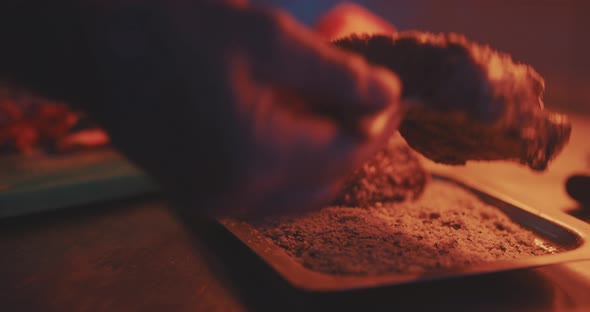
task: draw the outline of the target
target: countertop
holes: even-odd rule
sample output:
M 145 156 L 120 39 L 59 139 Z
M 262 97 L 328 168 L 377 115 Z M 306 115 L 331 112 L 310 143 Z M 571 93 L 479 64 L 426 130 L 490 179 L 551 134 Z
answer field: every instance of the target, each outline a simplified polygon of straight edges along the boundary
M 236 311 L 335 310 L 342 309 L 353 310 L 522 311 L 590 311 L 590 261 L 556 265 L 546 267 L 424 283 L 341 293 L 306 293 L 292 288 L 222 227 L 208 220 L 179 221 L 169 210 L 167 202 L 154 195 L 0 220 L 0 305 L 2 311 Z M 585 137 L 590 131 L 590 116 L 572 117 L 574 125 L 571 142 L 547 172 L 539 174 L 517 165 L 504 163 L 475 163 L 464 167 L 440 168 L 464 174 L 540 210 L 563 211 L 590 222 L 590 212 L 579 207 L 565 194 L 564 181 L 573 172 L 590 172 L 590 141 Z

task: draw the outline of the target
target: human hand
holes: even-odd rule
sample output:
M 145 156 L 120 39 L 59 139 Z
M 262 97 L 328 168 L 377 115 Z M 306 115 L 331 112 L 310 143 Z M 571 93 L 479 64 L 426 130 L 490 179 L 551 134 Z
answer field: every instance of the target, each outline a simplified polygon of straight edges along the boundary
M 338 190 L 342 178 L 369 156 L 395 131 L 401 119 L 400 85 L 396 76 L 388 71 L 368 65 L 362 58 L 337 50 L 282 12 L 260 10 L 243 5 L 239 6 L 187 3 L 183 1 L 154 1 L 140 4 L 99 6 L 91 11 L 94 19 L 89 19 L 90 43 L 98 64 L 97 97 L 86 100 L 96 102 L 88 107 L 111 134 L 114 143 L 123 153 L 153 176 L 185 212 L 204 212 L 215 215 L 245 215 L 255 213 L 284 213 L 320 207 L 330 201 Z

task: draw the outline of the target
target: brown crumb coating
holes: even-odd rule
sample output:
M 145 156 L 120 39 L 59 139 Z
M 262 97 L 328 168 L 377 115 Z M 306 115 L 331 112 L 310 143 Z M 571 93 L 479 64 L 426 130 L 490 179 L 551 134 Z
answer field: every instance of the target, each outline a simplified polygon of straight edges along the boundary
M 338 205 L 366 207 L 373 205 L 377 202 L 401 201 L 415 199 L 421 194 L 428 180 L 429 176 L 422 166 L 415 153 L 398 133 L 389 139 L 386 146 L 379 151 L 369 160 L 351 174 L 334 203 Z
M 514 222 L 498 209 L 483 202 L 475 195 L 450 182 L 432 179 L 419 200 L 375 205 L 360 209 L 356 207 L 333 206 L 299 216 L 272 217 L 250 222 L 253 226 L 305 267 L 312 270 L 335 275 L 371 275 L 437 272 L 465 267 L 480 263 L 558 253 L 564 251 L 562 247 L 554 245 Z
M 509 55 L 495 51 L 489 47 L 470 42 L 464 36 L 455 34 L 438 34 L 410 31 L 391 35 L 353 36 L 333 42 L 337 46 L 363 55 L 369 62 L 386 67 L 399 75 L 403 86 L 402 95 L 409 107 L 399 130 L 410 146 L 434 161 L 451 164 L 463 164 L 468 160 L 514 160 L 527 165 L 536 170 L 543 170 L 569 140 L 571 126 L 564 116 L 544 111 L 543 104 L 544 82 L 541 76 L 529 65 L 515 63 Z

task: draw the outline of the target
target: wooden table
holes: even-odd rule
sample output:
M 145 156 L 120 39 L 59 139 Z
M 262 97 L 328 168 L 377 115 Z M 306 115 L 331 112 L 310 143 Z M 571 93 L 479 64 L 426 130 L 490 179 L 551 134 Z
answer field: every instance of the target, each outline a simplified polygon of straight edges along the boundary
M 310 294 L 293 289 L 220 226 L 207 220 L 194 220 L 189 224 L 181 223 L 170 213 L 164 200 L 153 196 L 22 217 L 0 220 L 0 311 L 260 311 L 361 309 L 365 310 L 508 311 L 551 311 L 590 310 L 590 261 L 540 268 L 420 284 L 333 294 Z M 460 171 L 539 209 L 563 210 L 590 221 L 590 214 L 579 208 L 564 192 L 563 183 L 569 174 L 582 171 L 590 172 L 590 140 L 585 137 L 590 131 L 590 117 L 575 117 L 571 144 L 547 173 L 536 174 L 516 165 L 500 163 L 488 164 L 471 164 L 463 168 L 441 169 Z

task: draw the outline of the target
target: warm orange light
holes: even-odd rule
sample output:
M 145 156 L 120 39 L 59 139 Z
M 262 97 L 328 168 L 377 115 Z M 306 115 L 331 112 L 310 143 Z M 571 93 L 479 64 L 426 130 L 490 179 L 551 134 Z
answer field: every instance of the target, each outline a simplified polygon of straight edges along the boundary
M 78 112 L 73 111 L 66 104 L 43 99 L 32 96 L 22 90 L 10 90 L 0 89 L 0 148 L 9 151 L 16 151 L 26 155 L 32 154 L 39 148 L 57 148 L 60 152 L 76 147 L 93 147 L 105 145 L 109 142 L 109 137 L 104 131 L 93 128 L 87 128 L 83 130 L 75 130 L 82 117 Z
M 315 29 L 317 33 L 323 36 L 328 40 L 333 40 L 344 37 L 353 33 L 375 34 L 377 33 L 386 34 L 395 33 L 397 28 L 385 20 L 362 7 L 354 4 L 345 3 L 336 6 L 320 18 L 316 24 Z
M 75 133 L 69 135 L 62 140 L 58 144 L 58 149 L 63 150 L 67 150 L 73 148 L 77 146 L 90 147 L 94 147 L 106 145 L 110 142 L 110 138 L 103 130 L 99 129 L 89 129 L 85 130 L 82 130 Z

